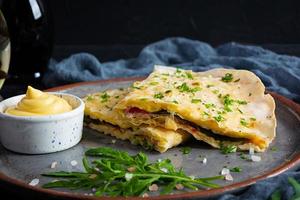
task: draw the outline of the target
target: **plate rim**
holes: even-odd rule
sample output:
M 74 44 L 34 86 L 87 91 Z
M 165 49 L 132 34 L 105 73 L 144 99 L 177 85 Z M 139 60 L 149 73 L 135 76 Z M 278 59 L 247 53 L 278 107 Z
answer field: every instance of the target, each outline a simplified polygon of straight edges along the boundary
M 299 165 L 300 165 L 300 150 L 292 157 L 292 159 L 269 171 L 259 176 L 256 176 L 237 183 L 231 184 L 220 188 L 208 190 L 201 190 L 169 195 L 151 196 L 151 199 L 155 199 L 159 200 L 166 199 L 177 199 L 202 197 L 211 197 L 220 195 L 246 187 L 256 183 L 258 181 L 259 181 L 276 176 Z M 15 187 L 20 187 L 27 190 L 40 193 L 44 195 L 50 195 L 56 197 L 78 199 L 122 199 L 130 200 L 141 199 L 141 197 L 103 197 L 87 196 L 82 194 L 76 193 L 67 192 L 59 191 L 51 189 L 45 189 L 41 187 L 31 186 L 23 181 L 10 177 L 6 175 L 0 171 L 0 180 L 7 184 L 9 184 Z M 44 91 L 49 92 L 64 90 L 86 85 L 105 84 L 117 82 L 134 81 L 139 81 L 145 79 L 145 77 L 131 77 L 129 78 L 117 78 L 101 80 L 82 82 L 73 83 L 55 87 L 44 90 Z M 290 108 L 300 117 L 300 105 L 293 101 L 285 97 L 274 92 L 267 92 L 270 94 L 277 100 L 278 100 L 286 106 Z

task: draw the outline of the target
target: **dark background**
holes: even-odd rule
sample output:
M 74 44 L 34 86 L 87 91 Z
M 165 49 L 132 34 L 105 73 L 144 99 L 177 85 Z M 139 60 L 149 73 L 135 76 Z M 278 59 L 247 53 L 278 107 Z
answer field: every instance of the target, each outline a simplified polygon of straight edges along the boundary
M 287 44 L 298 44 L 300 41 L 300 10 L 299 1 L 295 0 L 278 1 L 274 0 L 228 0 L 224 1 L 218 0 L 172 0 L 156 1 L 120 0 L 107 1 L 91 0 L 52 0 L 46 2 L 48 7 L 52 10 L 54 25 L 54 57 L 61 58 L 75 52 L 87 51 L 95 54 L 103 61 L 121 58 L 134 57 L 144 45 L 148 44 L 167 37 L 178 36 L 182 36 L 207 42 L 213 45 L 216 45 L 231 41 L 235 41 L 243 43 L 259 44 L 278 51 L 293 54 L 298 53 L 283 47 Z M 281 48 L 276 44 L 282 44 Z

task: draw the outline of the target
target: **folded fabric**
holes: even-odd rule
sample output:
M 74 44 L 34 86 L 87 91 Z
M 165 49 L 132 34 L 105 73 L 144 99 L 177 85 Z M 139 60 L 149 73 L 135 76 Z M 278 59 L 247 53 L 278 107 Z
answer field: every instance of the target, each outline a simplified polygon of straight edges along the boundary
M 49 65 L 43 81 L 46 86 L 50 87 L 74 82 L 89 81 L 121 77 L 145 76 L 151 72 L 154 64 L 178 66 L 196 71 L 202 71 L 218 67 L 242 69 L 246 69 L 255 73 L 259 76 L 270 91 L 274 91 L 278 93 L 300 102 L 300 58 L 291 56 L 281 55 L 275 53 L 257 46 L 242 45 L 234 42 L 225 44 L 214 48 L 208 44 L 198 41 L 178 37 L 174 38 L 169 38 L 149 45 L 144 48 L 136 58 L 126 60 L 122 59 L 117 61 L 101 63 L 95 56 L 87 53 L 81 53 L 73 55 L 59 62 L 52 60 Z

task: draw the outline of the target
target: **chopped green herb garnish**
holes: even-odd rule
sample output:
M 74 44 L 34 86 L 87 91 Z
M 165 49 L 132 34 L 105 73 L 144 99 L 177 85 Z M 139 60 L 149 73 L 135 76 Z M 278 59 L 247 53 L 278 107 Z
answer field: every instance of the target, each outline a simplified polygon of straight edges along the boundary
M 215 104 L 209 103 L 205 103 L 207 104 L 204 104 L 206 108 L 210 108 L 215 107 Z
M 224 82 L 231 82 L 233 79 L 233 75 L 230 73 L 226 73 L 224 77 L 223 76 L 221 80 Z
M 219 92 L 219 90 L 214 90 L 212 91 L 214 94 L 218 94 Z
M 178 101 L 174 100 L 172 102 L 176 104 L 178 104 Z
M 193 79 L 193 77 L 191 73 L 190 72 L 186 72 L 186 75 L 188 79 Z
M 224 117 L 219 114 L 219 115 L 212 117 L 216 120 L 214 121 L 220 122 L 224 120 Z
M 203 114 L 207 116 L 209 116 L 209 114 L 208 113 L 204 111 Z
M 184 147 L 179 150 L 183 153 L 181 154 L 189 154 L 191 152 L 191 148 L 189 147 Z
M 244 160 L 249 160 L 249 158 L 247 157 L 248 156 L 243 153 L 240 153 L 240 158 Z
M 241 172 L 242 170 L 242 168 L 238 167 L 234 167 L 229 170 L 232 172 Z
M 172 92 L 172 90 L 167 90 L 166 89 L 165 94 L 168 94 Z
M 190 89 L 190 92 L 194 93 L 202 90 L 200 87 L 197 87 Z
M 236 152 L 237 150 L 237 146 L 236 145 L 232 145 L 230 144 L 225 146 L 223 143 L 222 144 L 221 142 L 220 149 L 223 154 L 227 154 Z
M 192 98 L 191 103 L 196 103 L 194 104 L 199 103 L 203 101 L 200 99 L 193 99 Z
M 181 69 L 180 71 L 179 67 L 176 68 L 176 73 L 181 73 Z
M 218 98 L 222 98 L 222 94 L 220 94 L 219 93 Z
M 183 83 L 183 84 L 177 87 L 177 90 L 178 88 L 180 92 L 189 92 L 190 90 L 189 86 L 185 83 Z
M 102 103 L 107 102 L 110 97 L 110 95 L 109 95 L 105 92 L 99 97 L 101 97 L 101 101 Z
M 162 194 L 170 194 L 176 186 L 176 184 L 181 184 L 188 188 L 196 190 L 199 188 L 217 188 L 220 186 L 211 181 L 222 179 L 224 179 L 224 176 L 219 176 L 203 178 L 193 178 L 187 175 L 183 170 L 184 169 L 177 170 L 169 159 L 165 159 L 153 162 L 149 162 L 148 158 L 145 154 L 141 152 L 135 155 L 131 155 L 124 151 L 117 150 L 107 147 L 100 147 L 87 150 L 85 153 L 86 156 L 98 157 L 90 163 L 85 156 L 82 161 L 84 168 L 84 172 L 69 172 L 63 171 L 46 173 L 41 175 L 62 179 L 44 184 L 42 188 L 64 188 L 82 190 L 90 190 L 95 187 L 95 196 L 126 196 L 141 196 L 147 191 L 150 185 L 155 184 L 159 185 L 161 195 Z M 133 171 L 128 171 L 129 168 L 134 169 Z
M 94 99 L 93 96 L 88 96 L 87 99 L 87 101 L 90 101 Z
M 141 87 L 135 86 L 133 83 L 131 87 L 131 88 L 136 89 L 141 89 Z
M 169 76 L 169 74 L 167 73 L 162 73 L 163 76 Z
M 256 118 L 255 117 L 251 117 L 250 120 L 252 121 L 256 121 Z
M 160 99 L 164 98 L 163 94 L 161 93 L 156 93 L 155 95 L 154 93 L 154 98 Z
M 246 127 L 250 126 L 249 125 L 247 121 L 246 123 L 246 120 L 243 118 L 240 119 L 240 124 Z
M 209 88 L 215 86 L 213 84 L 209 84 L 205 87 Z
M 246 101 L 238 100 L 236 100 L 236 104 L 237 103 L 241 105 L 246 105 L 248 103 Z
M 243 113 L 238 107 L 237 109 L 242 115 Z
M 273 147 L 272 146 L 270 150 L 274 152 L 279 150 L 278 149 L 278 148 L 274 146 Z
M 150 82 L 150 85 L 158 85 L 160 83 L 156 82 Z

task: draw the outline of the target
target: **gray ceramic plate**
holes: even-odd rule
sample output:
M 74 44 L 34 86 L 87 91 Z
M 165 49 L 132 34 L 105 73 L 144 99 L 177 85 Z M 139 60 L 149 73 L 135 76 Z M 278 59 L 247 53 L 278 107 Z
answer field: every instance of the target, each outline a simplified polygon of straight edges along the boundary
M 155 160 L 159 158 L 168 158 L 172 160 L 175 166 L 184 168 L 187 174 L 197 176 L 213 176 L 219 174 L 223 166 L 233 167 L 238 166 L 244 170 L 239 173 L 232 173 L 234 180 L 233 182 L 222 180 L 218 182 L 224 187 L 217 189 L 205 190 L 201 190 L 194 192 L 186 191 L 172 195 L 156 196 L 153 198 L 162 199 L 210 197 L 228 192 L 233 192 L 252 184 L 257 181 L 271 177 L 290 169 L 300 163 L 300 137 L 299 133 L 300 127 L 300 109 L 299 105 L 279 95 L 272 94 L 277 102 L 276 115 L 278 120 L 277 137 L 269 149 L 264 153 L 259 154 L 262 158 L 262 162 L 252 162 L 241 159 L 238 153 L 225 155 L 203 143 L 195 141 L 190 141 L 187 145 L 192 147 L 191 153 L 187 155 L 182 155 L 181 146 L 168 150 L 166 153 L 160 154 L 156 152 L 146 152 L 150 159 Z M 82 170 L 81 159 L 86 149 L 91 147 L 108 146 L 127 151 L 131 153 L 136 153 L 143 150 L 141 147 L 132 145 L 128 142 L 119 140 L 113 144 L 112 137 L 102 135 L 92 130 L 84 129 L 84 135 L 82 141 L 76 146 L 70 149 L 60 152 L 42 155 L 23 155 L 14 153 L 6 150 L 0 145 L 0 179 L 16 187 L 21 187 L 26 190 L 54 196 L 76 199 L 87 199 L 95 197 L 83 195 L 87 192 L 75 193 L 74 191 L 58 190 L 46 190 L 39 186 L 53 179 L 40 176 L 41 173 L 62 170 Z M 51 91 L 61 91 L 73 94 L 83 98 L 86 94 L 111 88 L 128 87 L 134 79 L 115 79 L 110 80 L 69 85 L 51 89 Z M 28 183 L 35 178 L 40 178 L 40 185 L 33 187 L 29 186 Z M 207 157 L 207 164 L 205 165 L 198 159 L 199 155 Z M 58 161 L 58 166 L 54 169 L 50 168 L 51 162 Z M 75 159 L 79 164 L 74 167 L 69 163 Z

